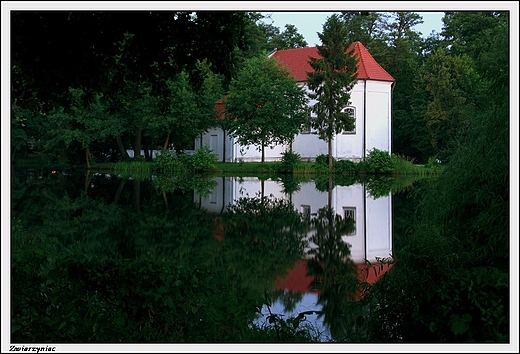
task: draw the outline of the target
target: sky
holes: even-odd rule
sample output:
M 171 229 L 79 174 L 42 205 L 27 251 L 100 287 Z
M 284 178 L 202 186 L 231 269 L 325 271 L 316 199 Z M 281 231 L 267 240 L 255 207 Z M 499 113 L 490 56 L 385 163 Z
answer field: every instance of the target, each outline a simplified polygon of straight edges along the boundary
M 295 26 L 300 34 L 304 36 L 308 46 L 320 45 L 321 42 L 316 32 L 322 33 L 323 29 L 323 25 L 333 12 L 283 12 L 274 11 L 270 12 L 260 12 L 265 16 L 269 15 L 271 21 L 267 18 L 263 20 L 266 24 L 271 24 L 276 27 L 279 27 L 282 33 L 286 24 L 291 24 Z M 417 12 L 423 19 L 424 23 L 415 27 L 415 30 L 422 33 L 423 37 L 428 37 L 433 29 L 440 34 L 443 25 L 442 20 L 444 12 Z

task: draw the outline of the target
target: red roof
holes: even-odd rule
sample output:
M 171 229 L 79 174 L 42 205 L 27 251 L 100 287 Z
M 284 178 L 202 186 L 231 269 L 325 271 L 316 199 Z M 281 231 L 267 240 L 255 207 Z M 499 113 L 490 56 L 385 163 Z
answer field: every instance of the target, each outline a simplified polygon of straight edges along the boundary
M 312 284 L 314 277 L 308 273 L 306 260 L 298 260 L 293 268 L 289 270 L 285 276 L 277 278 L 276 282 L 276 286 L 278 289 L 287 290 L 296 293 L 302 293 L 315 292 L 319 294 L 319 290 L 313 288 Z M 366 282 L 372 285 L 376 283 L 386 272 L 392 268 L 393 264 L 378 264 L 370 265 L 364 264 L 357 264 L 358 280 L 362 282 Z M 359 292 L 358 298 L 363 298 L 363 292 Z
M 312 72 L 313 70 L 309 63 L 309 57 L 319 58 L 318 47 L 305 47 L 299 48 L 276 51 L 272 56 L 288 69 L 298 82 L 302 82 L 307 80 L 307 72 Z M 358 63 L 357 67 L 358 75 L 357 79 L 360 80 L 368 79 L 373 80 L 394 82 L 396 80 L 378 64 L 361 42 L 353 42 L 347 51 L 354 49 L 354 54 L 358 59 Z

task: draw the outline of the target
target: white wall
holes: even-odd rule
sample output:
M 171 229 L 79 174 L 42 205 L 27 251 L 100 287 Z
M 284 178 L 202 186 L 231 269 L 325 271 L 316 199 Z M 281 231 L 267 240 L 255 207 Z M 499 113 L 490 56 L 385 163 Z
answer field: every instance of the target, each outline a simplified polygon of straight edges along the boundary
M 366 258 L 371 262 L 375 262 L 377 257 L 386 258 L 392 254 L 392 207 L 391 196 L 382 197 L 375 199 L 369 196 L 362 184 L 355 184 L 350 186 L 335 186 L 332 192 L 332 206 L 337 214 L 344 216 L 343 207 L 352 207 L 356 208 L 355 217 L 356 230 L 352 235 L 342 237 L 343 241 L 351 245 L 352 260 L 361 265 Z M 261 195 L 262 185 L 259 179 L 255 177 L 240 178 L 236 177 L 215 177 L 218 183 L 210 195 L 206 197 L 195 196 L 195 201 L 200 202 L 201 206 L 211 212 L 218 213 L 224 210 L 230 204 L 243 197 L 256 197 Z M 305 206 L 310 206 L 311 217 L 316 215 L 318 210 L 328 205 L 328 193 L 316 190 L 315 183 L 300 183 L 300 190 L 289 196 L 283 193 L 283 185 L 276 180 L 265 180 L 264 185 L 264 196 L 271 196 L 291 201 L 296 211 L 301 213 Z M 311 243 L 306 251 L 317 246 Z
M 366 152 L 370 151 L 374 147 L 382 150 L 391 152 L 391 83 L 387 82 L 373 81 L 368 80 L 367 83 L 367 106 L 366 127 L 367 131 L 366 138 Z
M 391 152 L 391 113 L 392 83 L 372 80 L 360 80 L 354 86 L 351 92 L 351 102 L 350 106 L 355 108 L 356 126 L 354 134 L 338 134 L 332 141 L 333 156 L 337 159 L 347 159 L 360 162 L 373 147 Z M 225 161 L 229 162 L 250 161 L 261 161 L 261 153 L 255 145 L 243 146 L 238 145 L 235 139 L 226 134 L 219 128 L 212 128 L 195 142 L 195 149 L 207 144 L 217 154 L 219 161 L 223 161 L 224 153 L 226 157 Z M 300 134 L 296 136 L 292 145 L 293 151 L 301 155 L 302 159 L 313 161 L 319 155 L 328 153 L 327 142 L 321 139 L 311 131 L 311 134 Z M 265 148 L 265 161 L 276 161 L 281 159 L 282 153 L 289 150 L 289 144 Z M 313 106 L 316 100 L 310 100 L 309 105 Z

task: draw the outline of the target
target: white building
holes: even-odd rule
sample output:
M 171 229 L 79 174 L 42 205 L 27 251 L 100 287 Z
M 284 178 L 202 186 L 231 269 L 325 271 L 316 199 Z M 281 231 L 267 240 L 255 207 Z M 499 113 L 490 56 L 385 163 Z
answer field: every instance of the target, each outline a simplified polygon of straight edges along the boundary
M 332 207 L 336 213 L 344 217 L 348 215 L 354 218 L 355 224 L 355 230 L 349 235 L 342 236 L 342 240 L 351 245 L 351 254 L 353 261 L 357 264 L 364 264 L 366 259 L 374 264 L 379 259 L 391 258 L 393 244 L 392 231 L 392 196 L 385 196 L 374 199 L 368 192 L 363 184 L 355 184 L 348 186 L 335 186 L 332 191 Z M 249 197 L 270 196 L 291 201 L 297 211 L 312 218 L 320 208 L 328 206 L 328 192 L 322 192 L 317 190 L 314 183 L 302 183 L 298 191 L 289 196 L 283 192 L 283 185 L 275 180 L 260 181 L 257 177 L 214 177 L 217 184 L 208 196 L 203 197 L 195 194 L 195 200 L 203 208 L 209 212 L 219 214 L 241 197 Z M 311 243 L 306 251 L 317 246 Z
M 337 159 L 348 159 L 354 161 L 359 161 L 364 159 L 368 152 L 374 148 L 391 153 L 392 101 L 392 91 L 395 80 L 375 60 L 360 42 L 354 42 L 349 49 L 353 49 L 358 60 L 357 71 L 358 75 L 357 82 L 351 92 L 351 104 L 343 109 L 350 111 L 355 118 L 355 130 L 336 135 L 332 142 L 333 156 Z M 261 153 L 256 146 L 242 146 L 220 128 L 215 127 L 209 130 L 195 141 L 195 149 L 205 145 L 214 151 L 220 161 L 233 162 L 242 161 L 261 161 Z M 317 47 L 300 48 L 276 51 L 270 55 L 284 65 L 301 86 L 306 88 L 307 72 L 313 71 L 308 61 L 310 57 L 319 58 Z M 305 160 L 314 160 L 318 155 L 327 154 L 327 143 L 311 131 L 297 134 L 292 145 L 293 151 L 299 154 Z M 278 145 L 272 149 L 267 146 L 265 150 L 265 161 L 273 161 L 280 160 L 281 154 L 289 149 L 289 145 Z M 222 109 L 222 102 L 217 102 L 217 109 Z M 316 101 L 310 100 L 309 105 L 314 105 Z

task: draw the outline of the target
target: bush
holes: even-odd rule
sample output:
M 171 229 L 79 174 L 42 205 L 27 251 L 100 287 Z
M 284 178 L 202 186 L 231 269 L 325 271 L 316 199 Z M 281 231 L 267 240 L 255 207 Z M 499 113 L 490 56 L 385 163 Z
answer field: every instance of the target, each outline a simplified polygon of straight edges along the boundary
M 184 153 L 178 154 L 172 151 L 166 151 L 156 157 L 155 162 L 158 168 L 164 171 L 177 172 L 184 172 L 188 171 L 203 172 L 213 170 L 218 159 L 207 146 L 201 146 L 192 156 Z
M 377 174 L 388 174 L 394 171 L 394 168 L 391 156 L 387 151 L 382 151 L 376 148 L 369 151 L 368 155 L 362 165 L 366 173 Z
M 282 158 L 281 163 L 277 169 L 278 174 L 279 173 L 292 173 L 296 165 L 300 163 L 301 159 L 301 155 L 297 153 L 291 151 L 287 151 L 283 153 L 282 154 Z
M 327 167 L 328 167 L 328 155 L 326 154 L 321 154 L 317 156 L 315 161 L 317 165 L 321 165 Z M 336 162 L 335 158 L 333 156 L 333 167 Z
M 155 159 L 155 163 L 158 168 L 163 171 L 176 172 L 184 171 L 186 168 L 175 152 L 171 151 L 165 151 L 159 155 Z
M 215 164 L 218 160 L 217 156 L 211 152 L 214 152 L 206 144 L 197 150 L 193 155 L 189 156 L 188 162 L 190 169 L 196 172 L 203 172 L 210 171 L 215 169 Z
M 356 174 L 358 171 L 358 166 L 355 162 L 348 160 L 339 160 L 334 162 L 334 172 L 338 174 Z

